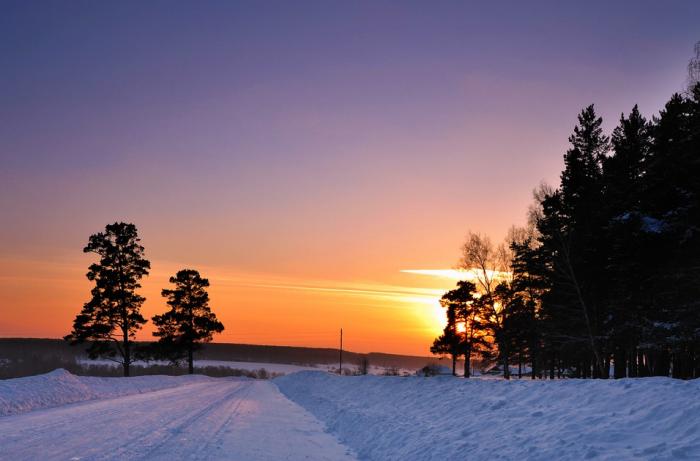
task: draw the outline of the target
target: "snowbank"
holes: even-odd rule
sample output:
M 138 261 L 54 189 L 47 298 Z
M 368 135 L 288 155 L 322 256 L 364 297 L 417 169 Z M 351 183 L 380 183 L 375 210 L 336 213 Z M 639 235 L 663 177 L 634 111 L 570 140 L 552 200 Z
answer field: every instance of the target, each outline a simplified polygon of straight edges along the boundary
M 207 377 L 195 375 L 191 376 L 145 376 L 126 378 L 113 378 L 85 377 L 75 376 L 62 368 L 46 374 L 14 379 L 0 380 L 0 416 L 5 416 L 82 401 L 115 397 L 146 392 L 179 386 L 212 379 Z
M 385 460 L 508 459 L 700 459 L 700 380 L 681 381 L 664 378 L 627 379 L 623 380 L 502 381 L 445 377 L 428 378 L 375 377 L 341 377 L 319 372 L 300 372 L 273 380 L 285 395 L 305 408 L 325 423 L 329 430 L 366 460 Z

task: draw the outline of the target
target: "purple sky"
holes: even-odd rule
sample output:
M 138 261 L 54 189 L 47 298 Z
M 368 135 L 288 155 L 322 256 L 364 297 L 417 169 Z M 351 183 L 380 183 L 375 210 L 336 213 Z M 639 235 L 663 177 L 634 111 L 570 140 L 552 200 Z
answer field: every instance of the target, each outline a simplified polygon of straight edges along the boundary
M 647 117 L 656 112 L 673 92 L 681 90 L 694 43 L 700 39 L 700 1 L 571 2 L 397 2 L 156 2 L 2 1 L 0 15 L 0 276 L 8 277 L 16 260 L 72 264 L 90 234 L 119 219 L 137 223 L 151 259 L 183 265 L 210 265 L 236 271 L 306 277 L 394 282 L 400 269 L 445 268 L 455 264 L 461 240 L 469 229 L 502 238 L 510 224 L 522 224 L 532 189 L 542 180 L 557 182 L 567 138 L 582 107 L 594 102 L 611 130 L 621 113 L 637 102 Z

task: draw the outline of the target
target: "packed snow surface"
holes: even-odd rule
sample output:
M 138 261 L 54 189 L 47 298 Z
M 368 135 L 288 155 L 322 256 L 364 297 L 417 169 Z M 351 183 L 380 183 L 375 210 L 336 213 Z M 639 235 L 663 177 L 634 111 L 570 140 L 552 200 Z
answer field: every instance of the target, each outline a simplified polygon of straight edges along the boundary
M 360 459 L 377 460 L 538 459 L 576 460 L 587 459 L 617 460 L 626 459 L 700 459 L 700 380 L 684 381 L 662 378 L 611 380 L 573 380 L 547 381 L 478 379 L 362 376 L 341 377 L 319 372 L 300 372 L 273 380 L 284 394 L 326 423 L 327 429 L 357 453 Z
M 323 430 L 323 425 L 309 413 L 283 396 L 271 381 L 234 378 L 219 378 L 150 376 L 135 378 L 88 378 L 73 376 L 64 371 L 58 371 L 50 374 L 31 378 L 1 381 L 0 395 L 5 403 L 26 395 L 65 396 L 51 398 L 52 403 L 75 401 L 75 397 L 84 392 L 91 396 L 92 400 L 43 409 L 38 409 L 0 418 L 0 459 L 15 460 L 148 460 L 201 459 L 246 461 L 251 460 L 312 460 L 343 461 L 355 459 L 351 451 Z M 124 392 L 126 388 L 140 389 L 139 393 Z M 143 392 L 146 387 L 159 390 Z M 70 394 L 71 386 L 76 393 Z

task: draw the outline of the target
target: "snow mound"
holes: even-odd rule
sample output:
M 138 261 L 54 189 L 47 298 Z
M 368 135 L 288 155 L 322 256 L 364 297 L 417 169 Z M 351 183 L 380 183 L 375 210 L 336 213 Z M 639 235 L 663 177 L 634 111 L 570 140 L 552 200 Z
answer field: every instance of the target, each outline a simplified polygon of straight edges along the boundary
M 203 376 L 145 376 L 126 378 L 108 378 L 75 376 L 63 369 L 58 369 L 46 374 L 14 379 L 0 380 L 0 416 L 6 416 L 29 411 L 89 400 L 109 398 L 152 391 L 179 386 L 211 379 Z
M 273 380 L 287 397 L 304 407 L 327 425 L 327 429 L 366 460 L 533 459 L 579 460 L 584 459 L 700 459 L 700 380 L 684 381 L 662 378 L 610 380 L 512 381 L 474 379 L 468 380 L 449 377 L 341 377 L 319 372 L 299 372 Z

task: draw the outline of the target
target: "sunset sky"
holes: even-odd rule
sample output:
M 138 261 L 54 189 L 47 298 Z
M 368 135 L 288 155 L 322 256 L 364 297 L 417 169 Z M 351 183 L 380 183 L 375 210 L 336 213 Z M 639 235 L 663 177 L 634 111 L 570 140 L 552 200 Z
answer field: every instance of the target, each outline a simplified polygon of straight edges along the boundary
M 2 1 L 0 13 L 0 336 L 60 337 L 68 333 L 75 315 L 89 298 L 90 284 L 83 275 L 94 258 L 81 252 L 89 236 L 115 220 L 136 223 L 153 270 L 143 283 L 147 318 L 166 309 L 160 290 L 179 268 L 194 268 L 210 279 L 212 307 L 227 328 L 215 341 L 225 342 L 336 347 L 338 329 L 343 326 L 347 349 L 429 355 L 429 345 L 441 329 L 440 293 L 454 285 L 454 278 L 406 271 L 451 268 L 458 262 L 460 244 L 469 229 L 501 240 L 511 225 L 523 224 L 532 189 L 542 180 L 556 184 L 568 138 L 581 108 L 594 102 L 609 131 L 636 102 L 647 117 L 658 111 L 671 94 L 682 89 L 694 42 L 700 40 L 700 2 L 592 2 L 410 2 L 60 2 Z M 151 339 L 149 322 L 138 339 Z

